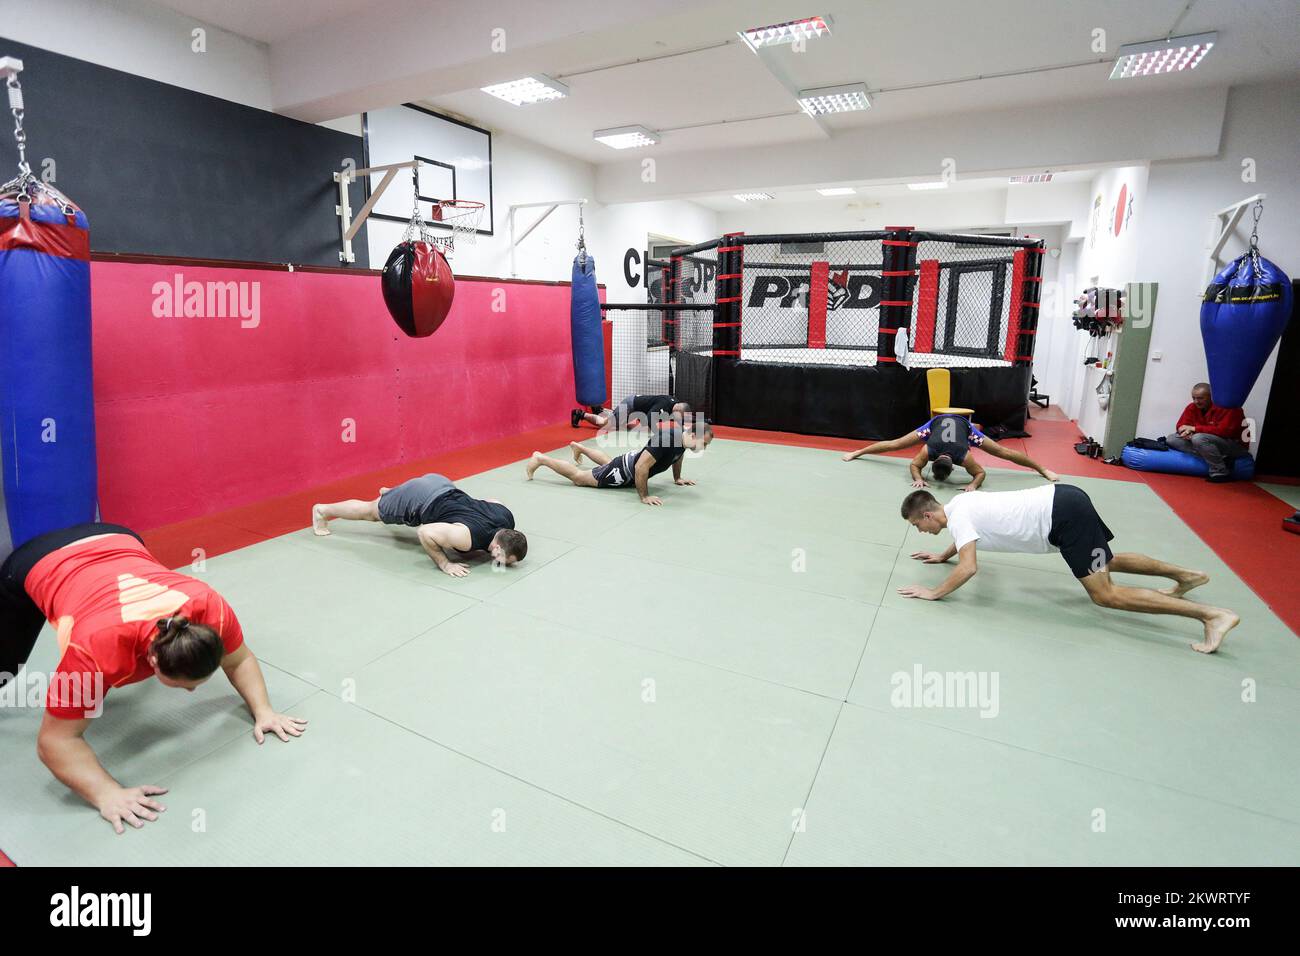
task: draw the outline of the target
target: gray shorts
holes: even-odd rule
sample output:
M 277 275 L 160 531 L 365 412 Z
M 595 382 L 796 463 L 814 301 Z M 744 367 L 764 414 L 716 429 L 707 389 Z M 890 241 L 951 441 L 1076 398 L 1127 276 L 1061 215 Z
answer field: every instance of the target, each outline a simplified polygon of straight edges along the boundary
M 422 522 L 422 517 L 430 504 L 443 494 L 454 489 L 454 483 L 444 475 L 431 473 L 404 482 L 379 497 L 378 504 L 379 516 L 384 523 L 418 527 Z
M 607 426 L 612 429 L 626 431 L 630 417 L 633 413 L 633 402 L 636 396 L 628 396 L 610 410 Z

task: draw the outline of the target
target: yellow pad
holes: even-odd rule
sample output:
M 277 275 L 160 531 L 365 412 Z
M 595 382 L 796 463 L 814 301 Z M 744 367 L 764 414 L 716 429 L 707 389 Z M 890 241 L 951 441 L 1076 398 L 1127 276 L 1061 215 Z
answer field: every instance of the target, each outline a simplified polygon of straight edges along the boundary
M 927 371 L 927 383 L 932 417 L 939 409 L 949 406 L 951 391 L 951 377 L 949 369 L 943 368 L 932 368 Z

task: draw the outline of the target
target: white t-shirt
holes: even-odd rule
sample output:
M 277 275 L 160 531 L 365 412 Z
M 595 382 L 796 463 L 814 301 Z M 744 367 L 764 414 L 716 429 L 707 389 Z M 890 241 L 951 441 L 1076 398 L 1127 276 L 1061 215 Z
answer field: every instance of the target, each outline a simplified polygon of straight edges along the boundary
M 977 549 L 994 552 L 1047 553 L 1059 550 L 1047 541 L 1051 531 L 1055 484 L 1046 484 L 1029 490 L 1005 492 L 966 492 L 960 494 L 944 507 L 950 533 L 958 550 L 971 541 L 978 541 Z

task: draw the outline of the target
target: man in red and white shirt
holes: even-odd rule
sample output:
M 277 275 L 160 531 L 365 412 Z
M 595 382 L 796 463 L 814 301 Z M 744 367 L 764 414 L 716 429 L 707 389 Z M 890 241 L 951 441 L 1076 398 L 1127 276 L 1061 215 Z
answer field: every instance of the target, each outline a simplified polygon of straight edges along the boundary
M 271 707 L 260 666 L 245 643 L 238 619 L 225 599 L 205 583 L 162 566 L 133 532 L 120 526 L 96 523 L 51 532 L 20 545 L 0 566 L 0 687 L 14 678 L 28 658 L 46 621 L 56 630 L 60 661 L 49 681 L 45 714 L 37 739 L 38 755 L 54 776 L 96 808 L 117 831 L 155 820 L 164 807 L 154 799 L 167 791 L 155 785 L 123 787 L 106 771 L 83 736 L 92 720 L 101 715 L 104 696 L 112 689 L 155 677 L 165 686 L 193 691 L 220 668 L 250 709 L 257 743 L 273 732 L 283 740 L 301 735 L 306 722 L 278 713 Z
M 1165 437 L 1170 448 L 1195 454 L 1204 460 L 1209 468 L 1208 481 L 1217 482 L 1231 481 L 1231 459 L 1249 454 L 1249 449 L 1243 441 L 1244 417 L 1241 408 L 1225 408 L 1214 405 L 1209 384 L 1200 382 L 1192 389 L 1192 400 L 1178 420 L 1175 433 Z

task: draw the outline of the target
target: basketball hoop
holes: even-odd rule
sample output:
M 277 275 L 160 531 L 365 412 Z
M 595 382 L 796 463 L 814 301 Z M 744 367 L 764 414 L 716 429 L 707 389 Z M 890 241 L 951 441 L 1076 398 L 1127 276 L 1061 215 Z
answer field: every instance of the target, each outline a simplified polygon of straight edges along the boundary
M 475 244 L 485 207 L 485 203 L 469 200 L 433 200 L 432 209 L 432 221 L 450 229 L 449 234 L 433 237 L 432 242 L 441 247 L 444 255 L 451 255 L 457 241 L 469 244 Z

